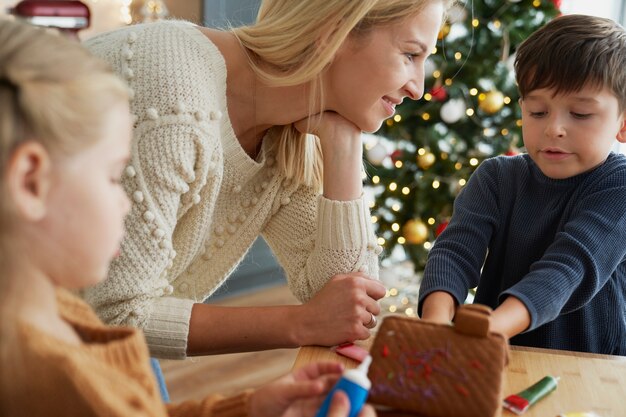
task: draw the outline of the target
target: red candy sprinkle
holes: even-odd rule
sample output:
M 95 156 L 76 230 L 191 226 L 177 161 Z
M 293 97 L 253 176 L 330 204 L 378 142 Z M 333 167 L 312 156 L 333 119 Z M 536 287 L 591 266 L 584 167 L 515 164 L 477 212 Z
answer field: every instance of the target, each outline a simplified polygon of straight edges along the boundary
M 481 370 L 484 368 L 484 367 L 480 361 L 476 360 L 472 360 L 470 363 L 470 365 L 474 368 Z
M 383 357 L 387 357 L 389 354 L 389 349 L 387 345 L 384 345 L 382 351 L 382 355 Z
M 460 385 L 455 385 L 456 390 L 462 395 L 466 397 L 470 396 L 468 390 L 464 387 Z

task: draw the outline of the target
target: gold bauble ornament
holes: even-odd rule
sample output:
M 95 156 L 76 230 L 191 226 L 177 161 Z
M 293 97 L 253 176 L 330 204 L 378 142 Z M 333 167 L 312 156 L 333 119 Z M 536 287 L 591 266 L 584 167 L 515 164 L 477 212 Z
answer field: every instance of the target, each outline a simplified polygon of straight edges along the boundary
M 406 222 L 402 229 L 403 236 L 408 244 L 422 244 L 427 240 L 428 236 L 428 227 L 424 222 L 419 219 L 413 219 Z
M 449 33 L 451 29 L 451 25 L 449 23 L 445 23 L 441 28 L 438 34 L 438 40 L 443 40 Z
M 417 163 L 420 168 L 424 170 L 428 169 L 430 167 L 435 163 L 436 159 L 435 155 L 431 152 L 427 152 L 426 154 L 420 155 L 417 156 Z
M 480 109 L 489 114 L 493 114 L 501 110 L 504 105 L 504 95 L 500 91 L 494 90 L 486 93 L 480 94 L 478 100 L 478 104 Z

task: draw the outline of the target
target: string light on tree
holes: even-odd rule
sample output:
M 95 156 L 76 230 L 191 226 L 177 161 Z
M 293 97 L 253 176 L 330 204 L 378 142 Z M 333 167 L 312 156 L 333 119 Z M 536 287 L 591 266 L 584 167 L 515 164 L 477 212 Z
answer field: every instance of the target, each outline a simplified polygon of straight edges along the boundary
M 142 22 L 151 22 L 163 19 L 168 16 L 168 10 L 164 2 L 160 0 L 145 0 L 143 5 L 140 10 L 142 18 Z
M 121 17 L 121 21 L 126 24 L 130 24 L 132 23 L 132 19 L 131 8 L 132 0 L 121 0 L 122 5 L 121 5 L 120 9 Z

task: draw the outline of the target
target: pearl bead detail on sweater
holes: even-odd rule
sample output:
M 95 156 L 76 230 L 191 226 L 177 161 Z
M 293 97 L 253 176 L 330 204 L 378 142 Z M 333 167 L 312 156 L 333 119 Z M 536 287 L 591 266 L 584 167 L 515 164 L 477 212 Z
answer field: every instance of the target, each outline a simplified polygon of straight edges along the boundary
M 155 218 L 154 214 L 150 211 L 145 211 L 143 215 L 144 220 L 147 222 L 151 222 L 155 220 Z
M 206 120 L 206 114 L 204 111 L 200 110 L 194 113 L 194 116 L 197 121 L 202 122 L 202 121 Z
M 148 119 L 152 120 L 156 120 L 159 118 L 159 114 L 157 109 L 155 108 L 148 108 L 146 111 L 146 115 Z

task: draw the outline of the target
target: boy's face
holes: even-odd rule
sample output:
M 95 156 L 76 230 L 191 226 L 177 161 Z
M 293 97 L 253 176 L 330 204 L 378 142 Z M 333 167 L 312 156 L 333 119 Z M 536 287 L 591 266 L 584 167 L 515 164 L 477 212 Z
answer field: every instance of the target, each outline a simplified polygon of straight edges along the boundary
M 618 99 L 606 88 L 585 87 L 577 92 L 554 95 L 554 89 L 536 89 L 520 100 L 522 114 L 524 143 L 528 153 L 546 176 L 555 179 L 565 179 L 590 170 L 604 162 L 615 143 L 616 139 L 622 143 L 626 142 L 625 112 L 619 112 Z

